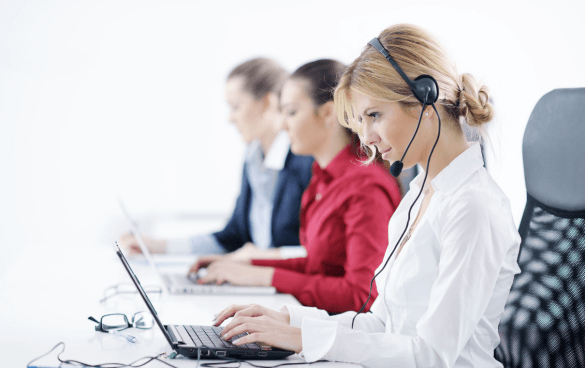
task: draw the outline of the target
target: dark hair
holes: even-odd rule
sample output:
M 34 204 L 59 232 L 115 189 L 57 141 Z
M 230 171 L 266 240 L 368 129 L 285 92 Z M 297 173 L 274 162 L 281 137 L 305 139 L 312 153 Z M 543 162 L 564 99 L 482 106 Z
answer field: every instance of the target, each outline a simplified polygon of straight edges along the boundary
M 340 78 L 347 68 L 343 63 L 330 59 L 321 59 L 302 65 L 292 74 L 289 79 L 299 79 L 308 82 L 307 93 L 314 104 L 318 107 L 330 101 L 334 101 L 334 95 L 335 89 Z M 352 132 L 351 129 L 346 128 L 345 131 L 350 138 L 351 152 L 358 157 L 364 155 L 358 135 Z
M 241 64 L 232 70 L 228 76 L 228 80 L 234 77 L 244 77 L 244 82 L 243 87 L 245 91 L 251 94 L 254 98 L 258 100 L 270 93 L 279 94 L 282 86 L 288 75 L 287 71 L 278 63 L 272 59 L 264 58 L 256 58 Z
M 341 76 L 346 69 L 345 65 L 335 60 L 329 59 L 322 59 L 305 64 L 297 69 L 290 77 L 292 79 L 302 79 L 308 82 L 308 94 L 316 106 L 320 106 L 330 101 L 334 101 L 334 91 Z

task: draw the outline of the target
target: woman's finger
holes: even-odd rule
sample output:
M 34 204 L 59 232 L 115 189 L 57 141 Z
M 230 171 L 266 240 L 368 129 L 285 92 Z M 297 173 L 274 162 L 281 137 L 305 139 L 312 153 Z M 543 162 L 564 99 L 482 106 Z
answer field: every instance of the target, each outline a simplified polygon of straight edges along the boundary
M 231 340 L 235 336 L 246 333 L 261 332 L 265 332 L 265 327 L 257 324 L 250 320 L 241 323 L 235 326 L 222 336 L 222 339 L 227 340 Z
M 197 280 L 197 283 L 202 284 L 207 284 L 216 282 L 217 278 L 217 273 L 210 270 L 211 271 L 208 271 L 206 275 L 202 277 Z
M 220 336 L 220 337 L 228 339 L 240 333 L 232 333 L 232 330 L 244 324 L 264 325 L 263 321 L 259 319 L 262 317 L 254 317 L 243 316 L 239 317 L 235 317 L 229 324 L 225 326 Z M 251 330 L 256 331 L 256 328 Z M 225 337 L 229 335 L 231 337 Z M 251 331 L 245 330 L 249 332 Z
M 265 333 L 253 332 L 255 333 L 250 333 L 232 342 L 235 345 L 240 345 L 257 342 L 263 343 L 267 345 L 272 345 L 267 341 L 263 341 L 265 340 L 269 340 L 265 338 L 267 334 Z
M 237 305 L 233 304 L 227 308 L 223 310 L 215 316 L 214 320 L 212 321 L 214 326 L 218 326 L 220 325 L 227 319 L 234 316 L 235 314 L 241 310 L 245 309 L 249 307 L 249 305 Z

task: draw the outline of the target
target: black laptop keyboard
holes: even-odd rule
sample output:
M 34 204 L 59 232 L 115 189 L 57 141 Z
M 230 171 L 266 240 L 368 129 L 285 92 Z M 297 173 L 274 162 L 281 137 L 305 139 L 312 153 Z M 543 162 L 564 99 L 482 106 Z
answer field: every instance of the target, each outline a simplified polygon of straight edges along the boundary
M 194 326 L 184 325 L 185 330 L 186 330 L 196 346 L 203 346 L 221 348 L 247 348 L 257 350 L 261 350 L 261 347 L 254 343 L 235 346 L 231 341 L 224 341 L 219 336 L 223 329 L 222 327 L 206 326 Z M 232 342 L 241 337 L 245 336 L 247 334 L 240 334 L 232 338 Z

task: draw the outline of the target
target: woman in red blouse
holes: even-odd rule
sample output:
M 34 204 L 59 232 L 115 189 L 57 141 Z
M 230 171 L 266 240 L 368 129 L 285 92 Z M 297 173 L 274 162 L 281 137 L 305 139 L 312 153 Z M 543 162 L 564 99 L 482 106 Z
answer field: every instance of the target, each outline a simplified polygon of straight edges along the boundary
M 228 282 L 235 285 L 249 285 L 274 286 L 278 291 L 291 294 L 305 306 L 314 306 L 334 314 L 352 310 L 357 311 L 368 296 L 370 281 L 374 274 L 375 267 L 381 262 L 388 242 L 387 225 L 400 200 L 400 191 L 396 181 L 382 165 L 362 165 L 366 157 L 358 155 L 359 141 L 351 135 L 350 131 L 339 124 L 333 101 L 333 90 L 345 68 L 343 64 L 333 60 L 319 60 L 304 65 L 295 71 L 284 84 L 281 95 L 280 104 L 283 115 L 283 123 L 288 132 L 291 142 L 291 151 L 298 155 L 310 155 L 314 157 L 313 176 L 302 198 L 300 220 L 300 241 L 307 251 L 306 258 L 242 261 L 217 261 L 208 265 L 208 273 L 200 282 Z M 376 288 L 368 306 L 374 301 Z

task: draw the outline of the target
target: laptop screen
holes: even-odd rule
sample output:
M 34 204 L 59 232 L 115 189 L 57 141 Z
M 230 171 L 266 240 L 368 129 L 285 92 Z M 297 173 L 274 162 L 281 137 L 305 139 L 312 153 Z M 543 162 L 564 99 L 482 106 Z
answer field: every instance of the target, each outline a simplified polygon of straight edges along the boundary
M 138 279 L 132 270 L 117 243 L 115 241 L 116 251 L 124 267 L 132 280 L 138 291 L 152 315 L 171 347 L 174 349 L 172 340 L 170 336 L 162 324 L 157 314 L 155 309 L 147 295 L 143 289 Z

